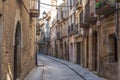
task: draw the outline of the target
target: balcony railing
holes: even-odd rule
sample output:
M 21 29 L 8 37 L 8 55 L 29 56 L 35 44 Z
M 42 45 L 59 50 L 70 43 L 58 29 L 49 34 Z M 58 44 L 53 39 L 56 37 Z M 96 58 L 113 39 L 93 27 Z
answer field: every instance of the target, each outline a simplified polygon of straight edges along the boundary
M 80 26 L 80 28 L 82 28 L 86 29 L 90 27 L 91 26 L 87 23 L 81 23 Z
M 101 15 L 106 15 L 111 13 L 115 11 L 115 0 L 103 0 L 105 1 L 101 0 L 97 0 L 96 3 L 96 14 Z
M 40 8 L 39 10 L 40 6 L 40 0 L 31 0 L 30 5 L 30 13 L 31 17 L 39 17 L 39 14 L 40 10 L 39 12 Z
M 82 7 L 82 0 L 77 0 L 76 3 L 76 10 L 80 10 Z
M 86 5 L 85 10 L 85 23 L 92 24 L 96 23 L 97 19 L 97 17 L 95 17 L 95 6 L 93 9 L 93 6 L 89 6 L 94 3 L 89 1 Z
M 86 18 L 86 23 L 93 24 L 95 24 L 97 21 L 97 17 L 91 16 L 92 15 L 88 16 L 87 20 Z
M 69 36 L 70 35 L 74 33 L 74 24 L 70 24 L 72 25 L 68 27 L 69 32 Z

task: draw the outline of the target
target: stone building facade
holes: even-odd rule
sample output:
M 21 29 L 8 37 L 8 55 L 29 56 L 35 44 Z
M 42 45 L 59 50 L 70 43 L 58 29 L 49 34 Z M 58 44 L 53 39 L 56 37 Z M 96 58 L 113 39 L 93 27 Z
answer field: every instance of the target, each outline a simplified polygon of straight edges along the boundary
M 49 49 L 50 45 L 49 47 L 50 41 L 50 22 L 51 16 L 51 12 L 47 12 L 49 13 L 45 13 L 48 15 L 44 18 L 42 20 L 41 18 L 37 20 L 38 27 L 37 31 L 38 35 L 38 41 L 37 41 L 39 45 L 39 51 L 40 53 L 49 54 Z
M 58 50 L 57 54 L 58 52 L 58 56 L 59 58 L 63 58 L 63 57 L 66 53 L 66 49 L 65 51 L 66 47 L 64 47 L 68 45 L 67 44 L 63 42 L 66 42 L 67 33 L 67 29 L 66 16 L 67 9 L 62 7 L 59 7 L 61 6 L 65 6 L 67 4 L 63 3 L 61 4 L 60 5 L 60 6 L 58 6 L 57 11 L 57 24 L 56 28 L 57 32 L 56 34 L 57 38 L 56 43 L 57 41 L 57 52 Z
M 49 55 L 56 57 L 58 57 L 57 51 L 56 42 L 57 37 L 56 36 L 57 30 L 56 29 L 57 23 L 56 25 L 56 20 L 55 18 L 52 22 L 52 26 L 50 28 L 50 46 L 51 46 L 50 50 L 50 54 Z
M 0 80 L 14 80 L 18 79 L 23 80 L 24 78 L 30 71 L 35 65 L 34 63 L 35 63 L 35 44 L 34 45 L 35 39 L 35 19 L 31 16 L 30 5 L 30 0 L 22 1 L 24 0 L 0 0 L 0 77 L 1 75 Z
M 97 74 L 104 77 L 109 79 L 110 80 L 119 80 L 118 73 L 118 68 L 119 70 L 118 63 L 118 47 L 119 49 L 118 43 L 119 41 L 117 39 L 117 27 L 115 27 L 119 24 L 116 24 L 117 20 L 115 9 L 116 3 L 115 5 L 115 1 L 109 0 L 111 1 L 103 1 L 98 5 L 96 4 L 100 2 L 99 1 L 97 2 L 90 0 L 92 1 L 88 1 L 84 9 L 85 11 L 84 21 L 84 25 L 82 25 L 80 26 L 84 28 L 85 35 L 83 43 L 84 47 L 84 53 L 83 66 L 93 71 Z M 102 7 L 98 7 L 101 5 L 102 5 Z M 105 7 L 106 5 L 107 7 L 107 8 Z M 112 7 L 112 8 L 110 7 L 111 5 Z M 102 4 L 105 3 L 104 5 Z
M 58 39 L 57 34 L 56 35 L 56 38 L 54 38 L 50 41 L 55 41 L 55 43 L 57 42 L 53 48 L 55 51 L 53 50 L 57 56 L 60 56 L 60 58 L 66 59 L 70 61 L 78 64 L 88 69 L 98 75 L 106 78 L 109 80 L 119 80 L 120 78 L 120 71 L 119 48 L 119 35 L 119 23 L 120 17 L 119 19 L 120 13 L 118 9 L 118 12 L 116 8 L 119 7 L 119 3 L 117 3 L 113 0 L 64 0 L 64 6 L 67 6 L 67 10 L 68 10 L 66 14 L 69 15 L 64 21 L 61 20 L 62 16 L 60 15 L 61 13 L 59 12 L 60 17 L 59 24 L 56 24 L 56 27 L 51 27 L 56 29 L 56 33 L 58 32 L 59 32 L 63 35 L 60 35 Z M 65 52 L 65 41 L 68 46 L 69 51 L 67 52 Z M 65 35 L 64 30 L 67 30 L 67 36 L 65 37 L 62 36 Z M 57 51 L 57 53 L 56 54 L 56 48 L 58 48 Z M 65 54 L 69 54 L 70 55 L 65 55 Z M 59 11 L 59 7 L 57 10 Z

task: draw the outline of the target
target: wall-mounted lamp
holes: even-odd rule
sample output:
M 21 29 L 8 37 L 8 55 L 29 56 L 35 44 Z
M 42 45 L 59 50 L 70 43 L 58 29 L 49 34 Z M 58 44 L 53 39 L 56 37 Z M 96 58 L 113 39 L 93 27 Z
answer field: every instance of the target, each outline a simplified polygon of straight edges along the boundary
M 43 15 L 43 18 L 47 17 L 47 13 L 44 11 L 42 15 Z

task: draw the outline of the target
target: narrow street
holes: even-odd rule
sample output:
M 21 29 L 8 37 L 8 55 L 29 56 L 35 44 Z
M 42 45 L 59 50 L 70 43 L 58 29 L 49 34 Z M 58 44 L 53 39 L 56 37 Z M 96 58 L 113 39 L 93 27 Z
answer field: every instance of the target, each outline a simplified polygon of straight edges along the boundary
M 104 80 L 98 77 L 92 73 L 84 69 L 80 66 L 64 60 L 55 58 L 49 56 L 43 55 L 38 55 L 38 67 L 35 67 L 25 79 L 26 80 Z

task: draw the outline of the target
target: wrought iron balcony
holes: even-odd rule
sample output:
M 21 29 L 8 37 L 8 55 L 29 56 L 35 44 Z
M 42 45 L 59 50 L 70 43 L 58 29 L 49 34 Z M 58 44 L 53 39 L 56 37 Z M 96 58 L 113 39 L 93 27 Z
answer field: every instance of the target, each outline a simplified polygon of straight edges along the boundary
M 85 22 L 91 24 L 95 24 L 97 21 L 97 17 L 92 16 L 94 15 L 89 15 L 85 20 Z
M 105 1 L 101 0 L 97 0 L 96 3 L 96 14 L 101 15 L 106 15 L 111 13 L 115 11 L 115 0 L 103 0 Z
M 81 23 L 80 26 L 80 28 L 82 28 L 86 29 L 90 27 L 91 26 L 87 23 Z
M 39 12 L 40 8 L 39 10 L 40 6 L 40 0 L 31 0 L 30 5 L 30 13 L 31 17 L 39 17 L 39 14 L 40 10 Z
M 80 10 L 82 7 L 82 1 L 81 0 L 77 0 L 76 5 L 76 10 Z
M 72 25 L 68 27 L 69 31 L 69 35 L 72 35 L 74 32 L 74 24 L 70 24 Z

